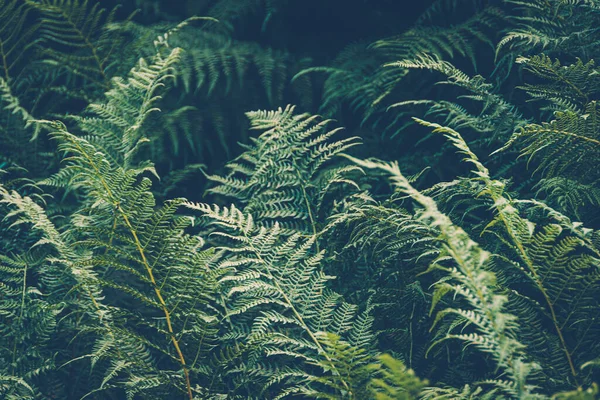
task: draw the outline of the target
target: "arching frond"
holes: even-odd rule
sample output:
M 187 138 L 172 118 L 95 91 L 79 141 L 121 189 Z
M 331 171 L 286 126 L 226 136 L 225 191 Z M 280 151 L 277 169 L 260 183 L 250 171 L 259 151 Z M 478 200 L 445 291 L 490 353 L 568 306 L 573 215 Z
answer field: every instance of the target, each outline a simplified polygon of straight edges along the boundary
M 369 323 L 365 327 L 360 324 L 354 325 L 354 307 L 347 304 L 337 295 L 327 290 L 327 282 L 333 278 L 324 272 L 321 265 L 325 252 L 315 250 L 315 237 L 303 238 L 301 234 L 284 235 L 280 226 L 276 223 L 269 228 L 256 225 L 253 218 L 233 206 L 226 208 L 204 204 L 186 203 L 188 207 L 202 213 L 220 228 L 212 234 L 222 239 L 221 256 L 215 269 L 227 272 L 220 280 L 227 290 L 227 317 L 230 324 L 237 325 L 248 323 L 248 327 L 239 332 L 243 334 L 232 344 L 237 348 L 241 347 L 246 361 L 238 373 L 257 375 L 261 378 L 257 383 L 263 385 L 263 395 L 272 398 L 281 398 L 296 394 L 304 394 L 310 397 L 321 398 L 323 393 L 328 393 L 328 399 L 347 392 L 348 398 L 363 398 L 360 394 L 370 375 L 365 369 L 370 360 L 367 352 L 372 344 L 367 339 Z M 325 375 L 313 374 L 311 364 L 325 371 Z M 348 369 L 358 369 L 354 377 Z M 346 342 L 340 342 L 338 336 L 346 337 Z

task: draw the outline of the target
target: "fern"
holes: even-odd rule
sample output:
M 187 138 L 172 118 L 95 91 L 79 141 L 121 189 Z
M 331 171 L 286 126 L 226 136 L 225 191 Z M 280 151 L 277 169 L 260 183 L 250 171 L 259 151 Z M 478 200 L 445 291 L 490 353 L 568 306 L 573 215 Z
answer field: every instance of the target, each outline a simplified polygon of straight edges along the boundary
M 541 318 L 547 318 L 552 322 L 558 341 L 554 354 L 547 349 L 543 350 L 549 358 L 546 371 L 563 364 L 560 374 L 570 373 L 570 380 L 577 381 L 579 375 L 576 365 L 584 363 L 576 359 L 586 356 L 576 351 L 582 343 L 591 339 L 596 328 L 592 318 L 575 316 L 587 311 L 578 307 L 579 302 L 571 303 L 572 296 L 577 296 L 582 303 L 592 303 L 593 289 L 599 282 L 595 268 L 598 253 L 595 245 L 578 235 L 564 235 L 562 226 L 554 223 L 536 227 L 534 223 L 521 217 L 513 201 L 504 193 L 505 185 L 501 182 L 492 180 L 487 169 L 479 161 L 456 131 L 422 121 L 418 121 L 439 131 L 443 132 L 476 168 L 476 173 L 483 186 L 477 196 L 489 197 L 496 213 L 495 219 L 486 226 L 485 231 L 490 231 L 499 237 L 517 257 L 523 265 L 523 272 L 540 294 L 546 311 Z M 566 322 L 573 318 L 591 321 L 584 330 L 568 327 Z M 589 342 L 585 347 L 594 348 L 593 344 Z M 502 232 L 497 231 L 498 226 L 502 227 Z M 573 338 L 573 343 L 567 338 Z M 532 342 L 538 341 L 528 338 Z M 518 293 L 517 297 L 524 296 Z M 537 313 L 531 309 L 532 314 Z
M 170 171 L 182 167 L 186 163 L 201 162 L 215 168 L 231 158 L 237 142 L 247 142 L 247 121 L 243 117 L 243 111 L 281 103 L 284 95 L 290 92 L 297 93 L 307 85 L 289 85 L 289 79 L 299 67 L 299 63 L 290 54 L 251 42 L 234 40 L 230 34 L 206 30 L 205 26 L 198 27 L 199 18 L 192 18 L 176 26 L 161 24 L 149 27 L 130 22 L 107 25 L 111 37 L 116 37 L 123 45 L 117 56 L 135 62 L 140 57 L 152 56 L 147 46 L 159 33 L 169 30 L 168 40 L 171 45 L 182 48 L 181 60 L 174 74 L 176 85 L 159 105 L 164 113 L 154 115 L 152 121 L 154 133 L 151 144 L 152 158 L 158 164 L 167 164 Z
M 411 59 L 423 53 L 427 53 L 440 58 L 464 56 L 474 62 L 474 49 L 475 43 L 488 40 L 486 30 L 493 27 L 497 19 L 501 17 L 500 11 L 494 8 L 487 8 L 459 24 L 451 27 L 431 26 L 418 26 L 396 37 L 380 40 L 368 46 L 352 46 L 339 55 L 332 68 L 309 68 L 301 73 L 324 71 L 330 75 L 325 84 L 322 112 L 331 115 L 344 103 L 350 104 L 353 109 L 361 112 L 365 121 L 380 110 L 385 102 L 406 78 L 408 70 L 383 68 L 380 66 L 398 60 Z
M 252 129 L 264 131 L 235 161 L 227 165 L 229 172 L 225 177 L 209 176 L 210 180 L 220 184 L 213 188 L 209 189 L 209 193 L 228 196 L 237 200 L 244 204 L 244 211 L 250 213 L 263 223 L 270 225 L 276 221 L 283 227 L 290 227 L 315 234 L 323 227 L 319 222 L 319 213 L 323 207 L 327 194 L 337 186 L 356 186 L 350 176 L 357 168 L 349 166 L 335 166 L 330 168 L 327 164 L 337 155 L 357 144 L 357 138 L 348 138 L 337 141 L 329 141 L 340 129 L 326 130 L 330 120 L 320 120 L 316 117 L 305 114 L 294 115 L 294 107 L 289 106 L 272 112 L 261 111 L 247 113 Z
M 470 77 L 450 63 L 436 58 L 430 55 L 424 54 L 414 58 L 387 64 L 386 67 L 410 69 L 423 69 L 438 72 L 446 76 L 447 80 L 438 83 L 453 86 L 468 92 L 458 97 L 472 103 L 478 104 L 479 114 L 473 114 L 464 107 L 454 102 L 446 101 L 427 101 L 423 100 L 405 101 L 391 105 L 390 108 L 424 104 L 429 108 L 426 114 L 441 118 L 444 124 L 455 129 L 471 129 L 482 135 L 492 135 L 477 140 L 488 146 L 495 141 L 500 140 L 504 143 L 508 136 L 521 126 L 525 124 L 525 120 L 514 106 L 495 93 L 492 85 L 486 82 L 482 76 Z
M 368 327 L 353 323 L 356 307 L 343 302 L 339 295 L 328 291 L 326 285 L 332 277 L 325 274 L 319 265 L 324 255 L 322 251 L 315 251 L 315 236 L 304 240 L 299 233 L 284 236 L 278 223 L 269 228 L 257 226 L 252 217 L 243 213 L 234 206 L 223 208 L 201 204 L 186 203 L 187 207 L 201 212 L 221 228 L 214 233 L 225 240 L 220 259 L 214 269 L 227 272 L 221 280 L 225 287 L 229 298 L 226 314 L 230 324 L 243 324 L 248 320 L 251 326 L 238 331 L 242 336 L 237 339 L 235 346 L 248 354 L 241 369 L 244 373 L 261 376 L 263 396 L 281 398 L 298 393 L 317 398 L 322 398 L 321 384 L 328 388 L 328 398 L 361 398 L 354 388 L 354 380 L 365 379 L 366 371 L 357 371 L 358 376 L 354 378 L 343 369 L 358 367 L 354 363 L 361 358 L 368 359 L 363 346 L 370 346 Z M 348 344 L 339 341 L 326 333 L 347 337 Z M 312 372 L 311 364 L 326 372 L 326 376 Z
M 515 133 L 504 148 L 517 144 L 522 154 L 528 157 L 530 162 L 534 157 L 540 161 L 535 171 L 541 172 L 544 176 L 576 176 L 579 181 L 583 183 L 596 181 L 597 177 L 594 168 L 586 161 L 594 159 L 599 143 L 597 137 L 597 120 L 598 116 L 597 103 L 593 101 L 587 105 L 583 114 L 570 111 L 556 112 L 556 119 L 549 123 L 535 124 L 528 124 Z
M 389 173 L 394 184 L 424 208 L 418 217 L 428 224 L 438 227 L 444 246 L 441 254 L 431 267 L 443 270 L 449 277 L 439 281 L 434 295 L 433 306 L 448 292 L 453 292 L 465 299 L 472 309 L 448 308 L 438 313 L 434 324 L 449 315 L 456 315 L 460 326 L 464 324 L 473 326 L 477 332 L 469 333 L 456 333 L 449 331 L 441 340 L 458 339 L 470 344 L 491 355 L 500 368 L 506 372 L 508 380 L 495 379 L 488 382 L 514 397 L 533 396 L 534 386 L 526 383 L 528 375 L 540 367 L 535 363 L 527 362 L 523 344 L 518 341 L 517 332 L 516 317 L 503 311 L 508 300 L 507 296 L 497 292 L 494 273 L 489 268 L 490 253 L 480 248 L 463 230 L 452 223 L 449 218 L 439 212 L 433 200 L 414 189 L 400 171 L 398 165 L 355 160 L 360 165 L 366 168 L 379 168 Z M 455 266 L 447 266 L 443 264 L 447 258 L 454 260 Z M 454 285 L 449 282 L 456 281 Z
M 108 12 L 100 7 L 100 3 L 91 3 L 87 0 L 26 0 L 28 4 L 40 12 L 40 38 L 45 42 L 44 51 L 46 61 L 55 67 L 67 69 L 70 73 L 92 83 L 101 89 L 106 89 L 109 84 L 108 72 L 110 55 L 113 49 L 109 38 L 101 34 L 102 25 L 112 22 L 115 10 Z
M 17 71 L 22 68 L 25 62 L 25 58 L 31 53 L 38 25 L 32 24 L 28 27 L 26 23 L 32 8 L 20 0 L 0 1 L 0 22 L 2 26 L 0 30 L 0 56 L 2 60 L 1 77 L 4 81 L 8 83 L 17 78 L 19 73 Z
M 600 205 L 600 199 L 598 189 L 595 185 L 589 185 L 583 184 L 571 179 L 559 177 L 543 179 L 536 185 L 536 198 L 543 198 L 547 203 L 565 214 L 575 216 L 578 220 L 582 220 L 587 210 L 595 208 Z
M 371 382 L 371 386 L 374 393 L 375 399 L 379 400 L 410 399 L 418 398 L 423 388 L 428 383 L 420 380 L 414 376 L 414 372 L 408 369 L 399 361 L 388 355 L 381 355 L 379 358 L 379 364 L 373 364 L 370 368 L 375 368 L 380 371 L 380 378 L 374 378 Z
M 108 322 L 106 336 L 100 335 L 90 356 L 93 365 L 106 358 L 110 359 L 101 385 L 95 392 L 122 386 L 114 379 L 127 372 L 128 378 L 123 386 L 131 396 L 141 390 L 156 390 L 157 386 L 170 386 L 174 384 L 186 391 L 189 398 L 193 397 L 192 375 L 205 373 L 193 362 L 187 363 L 184 352 L 209 348 L 197 347 L 210 333 L 210 325 L 216 319 L 209 310 L 202 307 L 210 295 L 211 279 L 189 280 L 185 277 L 200 275 L 208 253 L 197 250 L 202 242 L 182 232 L 191 221 L 174 215 L 181 201 L 173 200 L 156 209 L 148 178 L 142 176 L 147 169 L 146 164 L 141 168 L 130 161 L 142 140 L 138 132 L 155 99 L 154 92 L 168 76 L 171 64 L 177 60 L 178 49 L 174 49 L 166 58 L 156 57 L 155 62 L 149 66 L 143 62 L 132 73 L 127 85 L 115 79 L 115 89 L 107 92 L 107 104 L 89 106 L 98 114 L 96 118 L 78 119 L 80 126 L 90 134 L 90 140 L 101 139 L 108 151 L 104 154 L 88 140 L 70 134 L 62 123 L 48 123 L 53 138 L 59 142 L 59 151 L 69 155 L 66 166 L 55 176 L 43 183 L 61 186 L 66 185 L 84 191 L 86 200 L 71 218 L 78 231 L 72 233 L 74 245 L 84 256 L 76 263 L 97 269 L 102 272 L 95 282 L 107 291 L 120 293 L 131 308 L 134 303 L 136 312 L 127 311 L 119 306 L 120 301 L 112 300 L 116 320 Z M 156 371 L 153 358 L 162 363 L 178 365 L 179 372 L 166 370 Z M 136 377 L 140 374 L 154 374 L 155 384 L 141 386 Z M 139 356 L 132 361 L 126 360 L 122 347 Z M 158 333 L 151 339 L 143 336 L 147 328 Z M 204 297 L 190 296 L 189 293 L 203 293 Z M 179 307 L 187 311 L 182 314 L 175 311 Z M 180 343 L 183 336 L 186 340 L 186 346 Z
M 335 36 L 321 44 L 321 14 L 305 19 L 306 4 L 269 0 L 183 1 L 167 9 L 163 0 L 137 0 L 131 4 L 94 0 L 0 0 L 0 399 L 284 399 L 590 399 L 598 396 L 600 250 L 597 135 L 598 0 L 436 0 L 409 26 L 392 16 L 391 2 L 374 3 L 369 18 L 360 18 L 352 7 L 335 7 L 336 18 L 363 24 L 352 34 L 358 41 L 345 47 Z M 317 22 L 310 35 L 291 37 L 289 19 Z M 347 135 L 330 120 L 335 114 L 350 131 Z M 144 11 L 127 17 L 135 5 Z M 411 116 L 426 115 L 433 123 Z
M 505 35 L 497 44 L 497 56 L 506 59 L 507 64 L 515 60 L 519 56 L 526 56 L 532 53 L 536 54 L 542 51 L 556 55 L 563 54 L 587 59 L 593 52 L 599 41 L 598 33 L 593 27 L 593 21 L 597 18 L 600 8 L 595 1 L 534 0 L 532 1 L 508 0 L 505 2 L 515 10 L 510 19 L 514 25 L 507 29 Z
M 2 212 L 5 216 L 4 221 L 10 223 L 8 231 L 13 233 L 13 240 L 19 244 L 18 248 L 3 248 L 9 256 L 2 256 L 2 269 L 6 299 L 3 305 L 8 312 L 4 314 L 6 326 L 4 338 L 6 351 L 2 355 L 7 369 L 0 372 L 5 377 L 16 372 L 24 379 L 7 379 L 10 384 L 3 393 L 8 396 L 48 395 L 53 392 L 66 394 L 67 390 L 59 384 L 61 377 L 56 368 L 70 355 L 65 351 L 49 353 L 45 352 L 56 346 L 63 348 L 67 346 L 72 327 L 71 321 L 63 321 L 63 328 L 59 328 L 59 316 L 67 309 L 75 315 L 83 316 L 89 314 L 99 317 L 107 311 L 96 301 L 100 296 L 98 287 L 93 284 L 94 276 L 88 269 L 74 262 L 76 256 L 49 219 L 43 208 L 29 197 L 23 197 L 0 186 Z M 76 297 L 65 290 L 67 286 L 80 287 L 84 297 L 77 302 L 72 301 Z M 28 252 L 20 254 L 15 252 L 20 247 L 29 248 Z M 10 287 L 15 284 L 19 285 L 19 292 Z M 28 389 L 27 394 L 22 391 Z
M 539 83 L 535 85 L 527 84 L 523 88 L 532 99 L 538 101 L 542 100 L 551 104 L 543 109 L 562 111 L 582 112 L 586 105 L 595 98 L 595 94 L 598 90 L 598 84 L 596 80 L 597 71 L 593 60 L 586 63 L 579 60 L 574 64 L 564 66 L 557 60 L 553 61 L 545 55 L 517 59 L 517 63 L 524 65 L 527 70 L 548 83 L 544 84 Z

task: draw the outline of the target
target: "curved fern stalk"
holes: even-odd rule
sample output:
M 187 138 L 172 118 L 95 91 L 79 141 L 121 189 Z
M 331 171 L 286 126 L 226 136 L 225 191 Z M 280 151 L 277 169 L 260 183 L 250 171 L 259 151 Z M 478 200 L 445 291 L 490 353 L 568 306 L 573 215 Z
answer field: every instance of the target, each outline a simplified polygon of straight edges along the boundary
M 182 49 L 174 48 L 166 57 L 156 56 L 149 65 L 144 59 L 140 59 L 137 66 L 131 70 L 130 77 L 126 80 L 117 77 L 113 79 L 113 88 L 106 93 L 107 102 L 89 105 L 87 109 L 89 116 L 79 117 L 72 117 L 78 124 L 80 128 L 88 134 L 88 139 L 111 157 L 113 161 L 127 169 L 136 167 L 147 168 L 147 165 L 135 166 L 135 156 L 149 140 L 144 134 L 143 125 L 151 113 L 160 110 L 154 106 L 161 97 L 155 93 L 165 86 L 166 82 L 172 80 L 175 64 L 179 62 Z
M 478 159 L 468 146 L 459 133 L 450 128 L 422 120 L 416 119 L 418 123 L 431 128 L 436 132 L 443 133 L 461 153 L 467 156 L 465 160 L 475 166 L 477 179 L 482 182 L 485 188 L 480 195 L 488 197 L 492 200 L 496 216 L 495 220 L 490 223 L 486 229 L 491 229 L 494 225 L 501 224 L 520 259 L 527 266 L 528 275 L 543 297 L 556 333 L 558 337 L 572 376 L 578 386 L 578 374 L 562 328 L 563 324 L 559 320 L 556 309 L 556 300 L 551 298 L 547 288 L 546 277 L 539 275 L 539 266 L 530 254 L 530 249 L 526 247 L 526 240 L 533 237 L 534 224 L 522 218 L 514 205 L 512 200 L 505 195 L 505 183 L 491 179 L 489 171 Z
M 154 126 L 150 149 L 153 161 L 180 167 L 183 160 L 189 157 L 196 159 L 202 154 L 210 153 L 210 158 L 203 157 L 203 163 L 216 166 L 231 160 L 232 149 L 240 142 L 247 142 L 247 120 L 244 116 L 244 111 L 253 108 L 245 103 L 255 103 L 265 95 L 268 102 L 277 105 L 282 102 L 287 89 L 310 89 L 296 84 L 290 87 L 289 78 L 303 61 L 299 61 L 285 52 L 261 47 L 258 43 L 236 40 L 226 33 L 207 31 L 205 25 L 200 27 L 190 25 L 183 29 L 180 24 L 165 35 L 172 46 L 184 49 L 177 69 L 174 92 L 184 93 L 190 96 L 172 96 L 168 111 L 163 114 L 155 114 L 152 122 Z M 120 65 L 129 65 L 139 58 L 154 55 L 147 44 L 157 35 L 171 26 L 162 24 L 150 26 L 140 25 L 129 21 L 125 23 L 114 23 L 107 26 L 111 36 L 119 39 L 123 43 L 117 57 Z M 183 23 L 208 19 L 193 17 Z M 308 101 L 313 101 L 304 91 L 301 96 Z M 188 103 L 192 96 L 194 100 L 193 107 Z M 310 86 L 310 82 L 302 81 L 303 85 Z
M 145 306 L 157 309 L 163 314 L 166 327 L 154 327 L 159 331 L 165 333 L 176 354 L 174 358 L 182 370 L 188 397 L 193 398 L 190 370 L 185 358 L 180 338 L 183 333 L 176 332 L 173 307 L 190 307 L 200 301 L 191 299 L 188 293 L 181 293 L 191 285 L 197 287 L 198 293 L 202 293 L 201 284 L 195 280 L 182 281 L 182 274 L 188 274 L 202 262 L 200 253 L 196 251 L 197 240 L 181 233 L 190 221 L 173 217 L 180 201 L 169 202 L 161 209 L 155 210 L 150 180 L 140 176 L 153 167 L 148 163 L 134 165 L 134 157 L 142 144 L 148 141 L 142 135 L 143 122 L 154 109 L 153 104 L 158 98 L 155 93 L 171 75 L 172 66 L 178 59 L 180 49 L 174 49 L 165 57 L 158 54 L 150 65 L 141 59 L 138 67 L 133 69 L 128 80 L 115 79 L 113 89 L 107 93 L 107 103 L 93 104 L 88 109 L 92 116 L 75 118 L 82 130 L 88 134 L 87 139 L 70 134 L 62 123 L 42 121 L 52 129 L 51 137 L 59 141 L 58 150 L 69 155 L 65 160 L 67 165 L 54 176 L 45 180 L 44 184 L 81 190 L 86 196 L 81 211 L 73 217 L 79 226 L 80 246 L 104 247 L 104 252 L 94 257 L 94 265 L 104 265 L 130 275 L 130 280 L 124 283 L 103 279 L 102 284 L 131 296 Z M 196 309 L 185 309 L 186 318 L 193 327 L 187 334 L 205 335 L 200 326 L 210 324 L 211 316 L 205 314 L 199 302 Z M 129 365 L 122 362 L 105 378 L 105 382 Z M 164 352 L 152 339 L 143 339 L 145 345 Z M 142 288 L 131 286 L 135 281 L 143 284 Z M 136 333 L 125 328 L 124 332 L 136 337 Z M 167 298 L 167 291 L 173 295 Z M 126 256 L 129 249 L 132 253 Z
M 131 237 L 140 260 L 156 298 L 158 306 L 162 311 L 167 325 L 167 333 L 176 353 L 185 377 L 188 398 L 193 399 L 188 367 L 179 342 L 173 327 L 171 314 L 164 297 L 159 283 L 155 277 L 154 269 L 147 255 L 146 246 L 142 242 L 138 234 L 138 228 L 134 227 L 132 216 L 122 203 L 124 199 L 121 195 L 132 196 L 132 193 L 122 193 L 123 189 L 119 187 L 119 181 L 125 178 L 126 188 L 132 184 L 136 174 L 127 173 L 122 171 L 112 169 L 110 163 L 88 142 L 69 133 L 64 125 L 56 123 L 52 125 L 56 130 L 50 134 L 55 139 L 60 140 L 59 151 L 72 155 L 70 159 L 76 161 L 64 170 L 76 170 L 79 175 L 80 183 L 91 187 L 89 197 L 100 203 L 110 207 L 115 212 L 116 222 L 119 218 Z M 132 205 L 126 204 L 129 209 Z
M 392 182 L 399 190 L 407 195 L 423 208 L 418 214 L 418 219 L 440 231 L 440 239 L 444 244 L 443 251 L 438 259 L 450 258 L 454 260 L 456 267 L 444 267 L 437 262 L 431 267 L 445 271 L 456 283 L 451 285 L 445 278 L 438 283 L 432 309 L 443 295 L 451 291 L 462 297 L 472 306 L 472 310 L 449 308 L 441 311 L 437 314 L 434 325 L 447 315 L 455 314 L 467 324 L 475 326 L 479 333 L 449 333 L 442 340 L 454 338 L 464 341 L 491 355 L 511 380 L 496 379 L 488 382 L 516 398 L 544 398 L 533 393 L 535 387 L 527 383 L 528 374 L 540 367 L 535 363 L 526 361 L 525 345 L 517 341 L 517 330 L 516 317 L 503 311 L 504 307 L 508 300 L 507 296 L 497 292 L 496 279 L 488 264 L 492 255 L 475 243 L 463 229 L 453 224 L 449 218 L 439 211 L 434 200 L 416 190 L 402 174 L 397 164 L 357 159 L 348 157 L 362 167 L 382 170 L 389 174 Z

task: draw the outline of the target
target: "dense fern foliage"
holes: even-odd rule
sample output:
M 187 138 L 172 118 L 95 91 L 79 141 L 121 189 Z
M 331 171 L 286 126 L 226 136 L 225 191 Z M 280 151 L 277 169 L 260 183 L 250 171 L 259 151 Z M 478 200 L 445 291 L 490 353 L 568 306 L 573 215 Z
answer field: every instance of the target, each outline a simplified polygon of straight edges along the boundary
M 600 4 L 595 0 L 435 0 L 412 7 L 383 0 L 346 2 L 333 14 L 320 1 L 260 0 L 180 1 L 0 0 L 0 398 L 5 399 L 553 399 L 594 399 L 600 396 L 600 283 L 600 72 Z

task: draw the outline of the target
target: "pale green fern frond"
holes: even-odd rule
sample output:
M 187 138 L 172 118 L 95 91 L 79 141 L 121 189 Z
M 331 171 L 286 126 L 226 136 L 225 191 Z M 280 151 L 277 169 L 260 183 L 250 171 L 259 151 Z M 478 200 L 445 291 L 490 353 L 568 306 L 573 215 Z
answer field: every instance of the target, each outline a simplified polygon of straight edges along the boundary
M 489 265 L 491 254 L 472 241 L 466 232 L 452 223 L 450 219 L 438 210 L 435 201 L 416 190 L 400 172 L 398 165 L 372 161 L 354 160 L 364 168 L 381 169 L 389 173 L 391 181 L 399 190 L 412 198 L 422 209 L 417 214 L 419 219 L 440 231 L 440 240 L 444 243 L 441 255 L 431 268 L 442 270 L 448 277 L 438 282 L 432 310 L 445 293 L 452 292 L 464 299 L 471 309 L 449 307 L 437 313 L 434 326 L 441 320 L 449 316 L 456 316 L 459 326 L 473 326 L 474 332 L 463 331 L 456 333 L 451 330 L 443 336 L 441 340 L 457 339 L 469 344 L 490 355 L 506 375 L 490 383 L 513 397 L 534 396 L 535 387 L 527 382 L 530 374 L 539 368 L 538 364 L 528 361 L 525 352 L 525 345 L 518 340 L 518 327 L 515 316 L 506 312 L 507 297 L 496 284 L 496 278 Z M 448 259 L 454 260 L 454 265 L 446 265 Z
M 233 346 L 242 348 L 242 353 L 248 353 L 248 360 L 241 371 L 261 378 L 263 395 L 272 398 L 281 398 L 301 393 L 311 397 L 322 398 L 318 393 L 329 393 L 330 399 L 347 392 L 348 398 L 362 398 L 352 390 L 357 384 L 344 372 L 344 368 L 360 368 L 360 363 L 356 365 L 345 364 L 354 357 L 367 357 L 369 319 L 353 329 L 355 313 L 340 297 L 329 293 L 326 282 L 333 279 L 322 270 L 323 251 L 315 250 L 315 237 L 303 238 L 299 232 L 286 236 L 276 222 L 269 228 L 254 224 L 252 217 L 234 207 L 224 208 L 202 204 L 187 203 L 187 207 L 201 212 L 220 228 L 212 235 L 217 235 L 222 243 L 220 260 L 214 268 L 226 272 L 221 281 L 227 292 L 227 317 L 230 324 L 249 325 L 234 342 Z M 327 372 L 326 376 L 312 372 L 311 365 L 318 366 Z M 346 338 L 348 344 L 343 344 L 325 332 Z
M 536 336 L 536 332 L 523 333 L 523 338 L 534 344 L 530 346 L 530 355 L 539 358 L 539 363 L 547 374 L 554 375 L 553 382 L 563 378 L 562 385 L 566 386 L 578 381 L 578 366 L 587 361 L 587 351 L 597 348 L 592 339 L 599 327 L 594 318 L 589 317 L 586 304 L 590 305 L 596 303 L 593 293 L 597 292 L 600 276 L 597 271 L 598 259 L 598 252 L 595 245 L 571 228 L 571 232 L 576 234 L 565 234 L 563 226 L 555 223 L 537 224 L 521 217 L 517 204 L 506 192 L 504 183 L 490 178 L 489 171 L 470 150 L 459 133 L 451 129 L 423 121 L 419 122 L 445 134 L 459 151 L 466 156 L 465 160 L 475 166 L 476 179 L 482 183 L 482 188 L 476 197 L 488 197 L 491 201 L 491 206 L 496 215 L 493 221 L 488 224 L 484 231 L 493 233 L 519 261 L 518 269 L 513 272 L 522 271 L 541 296 L 540 304 L 545 310 L 538 316 L 538 305 L 527 311 L 530 321 L 549 319 L 557 338 L 555 343 L 540 346 L 541 342 L 528 335 Z M 585 327 L 582 331 L 575 325 L 571 326 L 566 322 L 574 319 L 587 322 Z M 587 349 L 584 353 L 577 351 L 583 345 Z M 526 310 L 527 306 L 522 305 L 516 309 Z M 507 255 L 507 259 L 514 259 L 511 255 Z M 573 297 L 577 298 L 577 302 L 572 302 Z M 531 303 L 538 301 L 532 298 Z
M 226 165 L 229 172 L 226 176 L 209 176 L 210 180 L 220 185 L 209 189 L 209 193 L 228 196 L 241 202 L 246 212 L 268 225 L 276 221 L 283 227 L 293 227 L 316 234 L 321 228 L 318 212 L 323 205 L 327 195 L 334 186 L 357 186 L 352 180 L 352 174 L 356 172 L 356 167 L 350 168 L 346 166 L 329 166 L 328 163 L 340 154 L 358 143 L 357 138 L 349 138 L 336 141 L 330 140 L 340 129 L 327 130 L 327 126 L 331 121 L 304 114 L 296 115 L 292 106 L 274 111 L 259 111 L 247 113 L 252 129 L 263 131 L 236 160 Z

